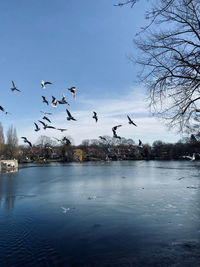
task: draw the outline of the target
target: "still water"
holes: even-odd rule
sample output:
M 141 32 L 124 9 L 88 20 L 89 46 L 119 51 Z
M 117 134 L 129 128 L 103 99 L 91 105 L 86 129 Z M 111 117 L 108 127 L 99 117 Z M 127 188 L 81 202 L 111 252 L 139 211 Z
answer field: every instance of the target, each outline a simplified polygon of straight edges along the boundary
M 28 168 L 21 168 L 18 172 L 1 174 L 0 179 L 0 266 L 152 266 L 200 266 L 200 162 L 180 161 L 119 161 L 117 162 L 60 164 L 56 163 L 43 166 L 36 165 Z

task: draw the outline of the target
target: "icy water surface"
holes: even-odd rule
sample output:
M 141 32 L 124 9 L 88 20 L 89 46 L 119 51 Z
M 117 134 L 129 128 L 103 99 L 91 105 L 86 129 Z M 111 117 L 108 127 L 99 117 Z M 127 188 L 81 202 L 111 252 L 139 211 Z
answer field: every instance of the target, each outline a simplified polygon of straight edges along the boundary
M 20 169 L 18 173 L 0 174 L 0 266 L 152 266 L 200 266 L 200 162 L 180 161 L 120 161 L 118 162 L 71 164 L 54 164 Z

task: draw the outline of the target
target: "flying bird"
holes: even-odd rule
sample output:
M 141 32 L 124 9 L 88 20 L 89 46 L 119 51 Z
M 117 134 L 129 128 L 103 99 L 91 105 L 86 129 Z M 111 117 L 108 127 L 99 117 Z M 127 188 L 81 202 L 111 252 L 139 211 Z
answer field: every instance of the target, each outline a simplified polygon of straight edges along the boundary
M 112 129 L 113 133 L 113 137 L 116 138 L 121 139 L 121 137 L 117 135 L 116 131 L 118 127 L 121 127 L 123 125 L 116 125 L 118 126 L 114 126 Z
M 21 137 L 24 141 L 24 143 L 28 143 L 30 147 L 32 147 L 32 143 L 25 137 Z
M 12 82 L 12 86 L 14 86 L 10 89 L 13 91 L 15 91 L 15 90 L 19 92 L 20 92 L 22 91 L 18 89 L 15 84 L 13 80 Z
M 62 132 L 66 131 L 67 129 L 62 128 L 58 128 L 56 129 Z
M 127 117 L 129 121 L 128 123 L 133 125 L 137 127 L 137 126 L 127 114 Z
M 116 131 L 118 127 L 121 127 L 123 125 L 116 125 L 118 126 L 114 126 L 112 129 L 112 131 Z
M 72 120 L 76 121 L 76 120 L 71 114 L 67 108 L 66 111 L 68 115 L 67 120 Z
M 56 129 L 54 126 L 46 125 L 46 128 L 52 129 Z
M 74 99 L 76 99 L 76 87 L 72 86 L 74 87 L 68 88 L 68 89 L 72 94 Z
M 141 149 L 143 146 L 142 141 L 139 139 L 139 144 L 138 145 Z
M 42 96 L 43 100 L 43 102 L 47 104 L 48 106 L 49 104 L 49 103 L 45 97 L 46 96 Z
M 66 98 L 64 94 L 62 94 L 62 99 L 60 100 L 58 100 L 58 104 L 66 104 L 70 106 L 71 105 L 67 102 L 65 98 Z
M 45 112 L 43 111 L 39 111 L 42 113 L 46 115 L 52 115 L 52 113 Z
M 39 120 L 39 121 L 43 126 L 44 131 L 47 127 L 47 123 L 46 125 L 43 121 Z
M 94 118 L 97 123 L 98 120 L 97 114 L 94 110 L 93 112 L 94 114 L 92 118 Z
M 35 129 L 36 132 L 40 130 L 40 129 L 36 123 L 34 122 L 36 128 Z
M 53 95 L 52 97 L 52 101 L 51 106 L 55 108 L 57 107 L 58 101 L 56 101 L 56 99 Z
M 47 117 L 45 116 L 41 119 L 46 120 L 51 123 L 51 120 Z
M 68 138 L 64 137 L 63 136 L 62 142 L 66 145 L 71 145 L 71 142 Z
M 41 84 L 41 86 L 44 90 L 46 88 L 45 85 L 51 84 L 53 83 L 46 81 L 48 82 L 44 82 L 42 79 Z
M 116 138 L 121 139 L 121 137 L 117 135 L 116 131 L 113 131 L 113 138 Z
M 0 105 L 0 110 L 3 112 L 5 112 L 4 108 L 1 106 Z
M 106 141 L 107 141 L 105 137 L 99 136 L 100 139 Z

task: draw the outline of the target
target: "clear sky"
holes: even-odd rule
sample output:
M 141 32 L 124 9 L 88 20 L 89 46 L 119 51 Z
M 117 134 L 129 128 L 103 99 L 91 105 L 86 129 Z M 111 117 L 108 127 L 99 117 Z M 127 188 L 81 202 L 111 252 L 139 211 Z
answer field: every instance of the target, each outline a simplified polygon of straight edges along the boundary
M 169 131 L 159 121 L 152 117 L 147 108 L 149 102 L 145 102 L 145 90 L 137 81 L 138 66 L 134 65 L 130 60 L 130 56 L 137 56 L 139 52 L 134 46 L 132 41 L 135 35 L 144 24 L 144 12 L 146 1 L 142 0 L 137 3 L 134 8 L 126 7 L 121 8 L 114 6 L 119 0 L 42 0 L 38 1 L 32 0 L 11 0 L 0 2 L 0 34 L 1 38 L 0 55 L 1 77 L 0 81 L 1 99 L 0 103 L 11 115 L 0 114 L 0 120 L 6 133 L 8 125 L 14 125 L 17 130 L 18 137 L 25 136 L 34 143 L 41 134 L 51 137 L 60 137 L 64 134 L 54 130 L 42 130 L 36 133 L 33 124 L 42 118 L 41 110 L 54 113 L 50 118 L 54 126 L 68 129 L 66 134 L 74 139 L 76 145 L 84 139 L 94 139 L 101 135 L 112 135 L 111 128 L 117 124 L 124 124 L 117 133 L 127 138 L 131 138 L 137 142 L 139 138 L 145 143 L 151 143 L 155 140 L 162 140 L 166 142 L 175 142 L 182 137 Z M 52 95 L 59 99 L 63 92 L 70 103 L 69 110 L 77 120 L 76 122 L 66 120 L 65 106 L 61 105 L 56 108 L 48 107 L 42 101 L 42 94 L 50 101 Z M 76 86 L 77 98 L 75 101 L 67 88 Z M 49 86 L 45 89 L 41 89 L 41 80 L 50 81 L 54 84 Z M 10 91 L 12 79 L 22 92 Z M 127 114 L 131 117 L 138 127 L 128 126 Z M 92 119 L 93 111 L 98 112 L 99 122 L 97 123 Z

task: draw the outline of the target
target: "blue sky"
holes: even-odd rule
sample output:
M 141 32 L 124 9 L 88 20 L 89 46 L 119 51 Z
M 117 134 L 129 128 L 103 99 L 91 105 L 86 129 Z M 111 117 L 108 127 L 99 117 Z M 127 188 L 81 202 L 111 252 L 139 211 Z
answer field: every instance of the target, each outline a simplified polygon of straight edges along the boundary
M 178 141 L 181 137 L 169 131 L 159 121 L 151 117 L 147 107 L 148 103 L 144 102 L 145 90 L 141 85 L 136 83 L 137 79 L 138 68 L 129 59 L 130 55 L 137 56 L 139 52 L 134 46 L 132 41 L 135 35 L 144 24 L 144 8 L 146 1 L 142 0 L 137 3 L 133 9 L 126 7 L 121 8 L 113 6 L 118 0 L 103 0 L 99 1 L 89 0 L 60 0 L 56 1 L 48 0 L 37 1 L 33 0 L 11 0 L 0 2 L 0 26 L 1 44 L 0 54 L 1 76 L 0 82 L 1 98 L 1 105 L 8 111 L 12 113 L 11 115 L 0 114 L 0 120 L 6 132 L 9 125 L 13 124 L 17 128 L 18 137 L 25 136 L 34 143 L 40 135 L 46 135 L 50 137 L 60 137 L 64 135 L 54 130 L 42 130 L 37 133 L 34 132 L 34 123 L 43 117 L 39 110 L 53 112 L 51 123 L 57 127 L 68 128 L 67 135 L 74 137 L 75 144 L 79 144 L 84 139 L 94 139 L 101 135 L 112 135 L 111 127 L 117 124 L 123 124 L 119 132 L 122 137 L 133 138 L 136 142 L 139 138 L 145 142 L 152 143 L 153 140 L 162 140 L 168 142 Z M 46 106 L 42 101 L 41 95 L 45 95 L 49 101 L 52 95 L 60 99 L 63 92 L 71 105 L 68 110 L 77 118 L 77 122 L 67 122 L 64 105 L 55 109 Z M 138 128 L 133 128 L 127 124 L 127 113 L 138 123 Z M 77 89 L 77 100 L 73 99 L 67 88 L 75 85 Z M 22 92 L 20 93 L 10 91 L 12 79 Z M 43 90 L 40 85 L 42 79 L 54 83 Z M 96 125 L 91 115 L 94 109 L 99 115 L 99 121 Z

